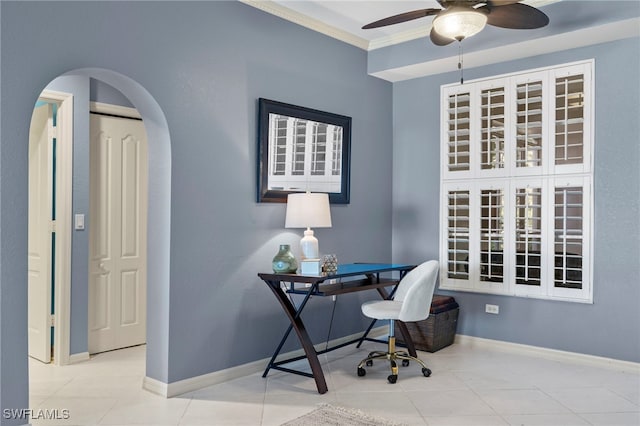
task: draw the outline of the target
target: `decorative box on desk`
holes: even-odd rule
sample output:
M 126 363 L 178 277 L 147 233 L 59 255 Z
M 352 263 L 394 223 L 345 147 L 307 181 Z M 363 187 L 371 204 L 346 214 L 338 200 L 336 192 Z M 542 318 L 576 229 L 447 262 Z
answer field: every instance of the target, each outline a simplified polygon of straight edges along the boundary
M 417 322 L 409 322 L 405 323 L 408 329 L 416 349 L 422 350 L 430 352 L 435 352 L 447 346 L 451 345 L 454 341 L 459 311 L 459 306 L 453 297 L 435 295 L 434 294 L 429 317 L 425 320 Z M 402 343 L 402 336 L 399 332 L 396 336 L 397 341 Z

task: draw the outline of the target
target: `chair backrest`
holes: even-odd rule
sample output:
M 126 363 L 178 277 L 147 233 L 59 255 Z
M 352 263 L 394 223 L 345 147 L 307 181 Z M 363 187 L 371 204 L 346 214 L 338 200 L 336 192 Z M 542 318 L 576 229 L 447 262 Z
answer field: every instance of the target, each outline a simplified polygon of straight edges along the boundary
M 400 321 L 420 321 L 426 319 L 429 315 L 432 300 L 439 269 L 439 263 L 435 260 L 430 260 L 419 265 L 408 273 L 401 281 L 394 296 L 394 301 L 403 301 L 399 317 Z

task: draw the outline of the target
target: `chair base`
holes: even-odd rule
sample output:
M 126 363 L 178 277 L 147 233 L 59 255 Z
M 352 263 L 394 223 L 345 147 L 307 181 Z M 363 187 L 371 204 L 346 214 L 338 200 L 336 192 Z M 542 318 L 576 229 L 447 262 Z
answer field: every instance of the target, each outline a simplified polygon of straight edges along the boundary
M 373 351 L 368 354 L 368 356 L 359 363 L 357 369 L 358 376 L 362 377 L 366 375 L 366 371 L 363 366 L 371 366 L 374 359 L 386 359 L 390 362 L 391 374 L 387 378 L 390 383 L 394 383 L 397 381 L 398 373 L 398 368 L 397 361 L 401 360 L 403 366 L 408 366 L 410 361 L 414 361 L 421 365 L 423 375 L 428 378 L 431 374 L 431 371 L 421 359 L 411 356 L 407 352 L 395 350 L 395 337 L 391 336 L 389 338 L 389 347 L 388 351 Z

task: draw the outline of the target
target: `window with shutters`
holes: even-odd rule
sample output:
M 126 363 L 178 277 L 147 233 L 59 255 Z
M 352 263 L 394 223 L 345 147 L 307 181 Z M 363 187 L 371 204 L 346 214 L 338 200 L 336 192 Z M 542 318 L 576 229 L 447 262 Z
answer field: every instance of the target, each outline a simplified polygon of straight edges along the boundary
M 593 60 L 590 60 L 446 86 L 442 86 L 441 217 L 440 257 L 442 266 L 440 288 L 591 303 L 593 299 L 591 245 L 593 229 L 592 157 L 593 143 Z

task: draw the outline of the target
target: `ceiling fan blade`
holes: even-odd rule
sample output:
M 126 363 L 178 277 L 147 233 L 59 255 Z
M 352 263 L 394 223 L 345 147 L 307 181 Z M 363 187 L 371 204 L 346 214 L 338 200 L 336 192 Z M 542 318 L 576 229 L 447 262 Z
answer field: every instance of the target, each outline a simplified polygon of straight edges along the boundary
M 501 6 L 518 3 L 521 0 L 488 0 L 486 3 L 491 7 L 497 6 Z
M 430 34 L 430 38 L 433 43 L 438 46 L 444 46 L 449 44 L 456 40 L 452 39 L 446 38 L 440 35 L 432 28 Z
M 491 25 L 503 28 L 516 29 L 533 29 L 546 26 L 549 22 L 548 16 L 541 11 L 533 7 L 519 3 L 515 3 L 502 6 L 488 7 L 488 18 L 487 23 Z M 485 9 L 487 6 L 483 6 Z
M 435 9 L 431 8 L 429 9 L 423 9 L 411 11 L 385 18 L 368 24 L 362 27 L 362 29 L 368 29 L 381 27 L 391 25 L 408 21 L 432 15 L 439 13 L 442 9 Z
M 487 0 L 435 0 L 445 9 L 451 6 L 465 7 L 475 7 L 475 5 L 480 3 L 485 4 L 492 3 Z M 521 0 L 496 0 L 496 2 L 515 3 Z

